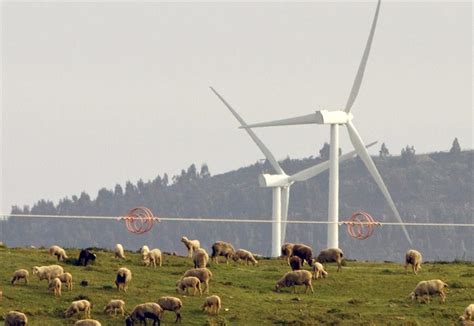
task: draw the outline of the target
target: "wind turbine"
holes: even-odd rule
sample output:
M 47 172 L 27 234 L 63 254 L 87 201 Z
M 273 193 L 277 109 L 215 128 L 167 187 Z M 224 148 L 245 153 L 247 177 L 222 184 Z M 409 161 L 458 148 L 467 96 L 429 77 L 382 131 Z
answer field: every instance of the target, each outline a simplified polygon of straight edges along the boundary
M 329 168 L 329 161 L 326 161 L 301 171 L 293 175 L 289 176 L 283 170 L 278 162 L 270 151 L 250 128 L 245 128 L 247 124 L 243 119 L 219 93 L 214 88 L 210 87 L 213 93 L 218 97 L 245 129 L 249 135 L 270 163 L 277 174 L 261 174 L 258 179 L 260 187 L 268 187 L 272 189 L 272 257 L 279 257 L 281 245 L 285 238 L 286 234 L 286 225 L 290 192 L 290 187 L 294 182 L 307 180 L 325 171 Z M 353 151 L 340 157 L 340 162 L 353 158 L 357 155 L 356 151 Z M 367 146 L 370 147 L 376 143 L 375 141 Z M 283 228 L 281 226 L 283 220 Z
M 327 244 L 329 248 L 339 248 L 338 229 L 339 199 L 339 159 L 338 155 L 339 143 L 339 125 L 345 125 L 349 134 L 350 139 L 357 153 L 371 174 L 383 194 L 395 216 L 400 223 L 403 223 L 399 213 L 380 175 L 363 142 L 361 137 L 352 121 L 353 117 L 351 110 L 359 91 L 364 73 L 375 31 L 380 8 L 381 1 L 378 0 L 377 6 L 368 39 L 351 91 L 344 110 L 333 111 L 321 110 L 311 114 L 292 118 L 243 126 L 240 128 L 249 128 L 290 125 L 311 124 L 319 124 L 330 125 L 330 166 L 328 216 L 328 240 Z M 404 225 L 401 226 L 409 243 L 412 244 L 410 237 Z

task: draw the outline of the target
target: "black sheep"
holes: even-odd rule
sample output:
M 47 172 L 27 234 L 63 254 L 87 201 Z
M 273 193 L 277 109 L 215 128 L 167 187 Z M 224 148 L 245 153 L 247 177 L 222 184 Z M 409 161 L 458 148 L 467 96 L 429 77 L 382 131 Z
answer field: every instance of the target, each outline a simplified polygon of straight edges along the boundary
M 91 261 L 95 261 L 96 259 L 96 254 L 92 253 L 89 249 L 82 249 L 80 253 L 78 261 L 78 265 L 87 266 L 88 262 Z

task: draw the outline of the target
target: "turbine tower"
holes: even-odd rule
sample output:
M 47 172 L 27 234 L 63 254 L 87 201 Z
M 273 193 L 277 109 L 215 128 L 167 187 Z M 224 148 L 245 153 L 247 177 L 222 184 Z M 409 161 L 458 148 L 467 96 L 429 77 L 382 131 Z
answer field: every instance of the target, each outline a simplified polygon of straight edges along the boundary
M 308 168 L 290 176 L 286 174 L 274 156 L 251 129 L 245 128 L 246 131 L 270 163 L 277 174 L 261 174 L 258 179 L 260 187 L 267 187 L 272 188 L 272 247 L 271 251 L 272 257 L 278 257 L 280 254 L 280 250 L 282 243 L 285 239 L 286 235 L 286 225 L 290 192 L 290 188 L 293 183 L 297 181 L 305 181 L 327 170 L 330 162 L 326 161 Z M 230 111 L 239 122 L 244 128 L 248 125 L 243 119 L 219 93 L 214 88 L 210 87 L 212 91 L 223 103 Z M 355 150 L 340 157 L 340 162 L 353 158 L 357 155 Z M 367 146 L 370 147 L 376 143 L 375 141 Z
M 374 35 L 380 8 L 381 1 L 379 0 L 376 9 L 370 32 L 362 58 L 346 105 L 344 110 L 334 111 L 321 110 L 311 114 L 292 118 L 243 126 L 240 128 L 249 128 L 290 125 L 311 124 L 322 124 L 330 126 L 330 166 L 329 189 L 328 216 L 328 235 L 327 244 L 328 248 L 339 248 L 338 232 L 339 208 L 339 159 L 338 155 L 339 141 L 339 125 L 346 125 L 352 145 L 382 192 L 397 220 L 401 223 L 403 222 L 397 209 L 384 183 L 359 134 L 352 121 L 353 117 L 351 109 L 359 92 Z M 406 237 L 409 243 L 412 244 L 410 237 L 404 225 L 402 225 Z

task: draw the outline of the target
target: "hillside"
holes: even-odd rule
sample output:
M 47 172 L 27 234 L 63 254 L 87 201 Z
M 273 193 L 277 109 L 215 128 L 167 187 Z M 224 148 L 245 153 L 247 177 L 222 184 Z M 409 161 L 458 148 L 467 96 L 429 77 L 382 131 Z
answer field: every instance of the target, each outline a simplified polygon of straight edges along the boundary
M 167 174 L 146 182 L 140 180 L 135 184 L 128 181 L 124 190 L 119 184 L 113 189 L 102 188 L 94 200 L 86 192 L 76 196 L 66 197 L 57 204 L 43 200 L 38 201 L 33 207 L 13 208 L 12 213 L 119 216 L 124 215 L 130 208 L 142 205 L 148 207 L 158 216 L 175 217 L 204 217 L 270 219 L 271 213 L 271 189 L 258 187 L 257 176 L 263 172 L 272 172 L 270 166 L 264 162 L 212 177 L 206 165 L 200 171 L 193 165 L 170 181 Z M 373 158 L 405 222 L 474 223 L 473 165 L 474 151 L 464 151 L 456 154 L 448 153 L 379 157 Z M 56 242 L 72 247 L 84 247 L 91 246 L 106 247 L 113 243 L 120 242 L 129 247 L 139 247 L 144 240 L 168 251 L 180 250 L 175 241 L 183 235 L 199 239 L 209 246 L 211 239 L 219 238 L 230 241 L 238 247 L 248 248 L 267 256 L 270 250 L 271 224 L 254 224 L 163 222 L 151 232 L 141 237 L 128 234 L 120 223 L 100 221 L 55 221 L 51 219 L 31 220 L 11 218 L 8 222 L 0 222 L 0 240 L 12 246 L 35 245 L 50 245 Z M 366 210 L 378 221 L 395 222 L 385 200 L 360 160 L 355 159 L 341 164 L 340 177 L 340 220 L 345 220 L 355 211 Z M 410 227 L 410 234 L 414 241 L 413 247 L 421 249 L 428 259 L 449 260 L 459 259 L 474 260 L 474 245 L 471 228 L 438 227 L 416 227 Z M 349 257 L 357 259 L 399 260 L 403 257 L 391 248 L 399 248 L 402 253 L 409 247 L 399 226 L 386 226 L 376 230 L 374 236 L 363 242 L 347 237 L 345 227 L 341 227 L 340 242 Z M 308 181 L 294 184 L 291 189 L 289 220 L 310 220 L 325 221 L 327 214 L 328 172 Z M 288 225 L 287 241 L 308 243 L 315 248 L 324 248 L 326 243 L 326 225 Z M 313 157 L 299 160 L 288 158 L 280 163 L 288 175 L 318 163 L 322 160 Z M 26 236 L 19 238 L 15 236 L 20 230 Z
M 289 268 L 284 260 L 260 260 L 256 267 L 233 263 L 210 264 L 213 275 L 210 285 L 210 294 L 218 294 L 224 303 L 219 317 L 208 317 L 199 310 L 204 298 L 176 294 L 175 283 L 186 270 L 193 266 L 189 258 L 165 255 L 163 267 L 154 269 L 142 265 L 138 254 L 126 252 L 126 261 L 115 259 L 112 252 L 98 251 L 98 257 L 95 263 L 87 267 L 72 266 L 72 261 L 60 264 L 73 275 L 74 287 L 71 292 L 63 289 L 61 298 L 57 299 L 46 288 L 46 281 L 40 282 L 35 275 L 30 275 L 30 284 L 12 286 L 9 281 L 12 272 L 22 267 L 31 270 L 34 265 L 56 264 L 55 258 L 48 255 L 47 249 L 16 249 L 0 248 L 0 290 L 4 292 L 0 304 L 0 317 L 13 308 L 22 311 L 28 315 L 31 325 L 71 325 L 79 318 L 64 319 L 63 313 L 72 301 L 79 296 L 86 296 L 93 304 L 92 317 L 101 321 L 102 325 L 123 325 L 123 319 L 107 317 L 101 310 L 111 298 L 122 298 L 126 303 L 126 310 L 130 311 L 135 304 L 157 300 L 159 296 L 170 295 L 181 297 L 184 305 L 182 311 L 183 325 L 229 325 L 284 324 L 312 325 L 321 324 L 354 325 L 382 324 L 401 325 L 454 325 L 466 306 L 474 301 L 474 265 L 463 263 L 450 264 L 426 263 L 418 275 L 411 274 L 405 275 L 402 264 L 349 261 L 338 274 L 334 265 L 326 266 L 329 273 L 327 278 L 314 281 L 314 294 L 304 294 L 301 287 L 297 288 L 298 293 L 294 294 L 287 287 L 279 293 L 274 291 L 275 283 Z M 433 298 L 430 304 L 412 303 L 408 296 L 419 280 L 442 278 L 449 286 L 446 303 L 440 304 L 438 298 Z M 134 275 L 127 293 L 118 293 L 114 286 L 116 269 L 123 266 L 129 267 Z M 174 324 L 174 313 L 165 312 L 164 325 Z M 68 252 L 70 257 L 77 257 L 79 251 L 71 248 Z M 85 278 L 89 281 L 89 286 L 81 287 L 78 283 Z

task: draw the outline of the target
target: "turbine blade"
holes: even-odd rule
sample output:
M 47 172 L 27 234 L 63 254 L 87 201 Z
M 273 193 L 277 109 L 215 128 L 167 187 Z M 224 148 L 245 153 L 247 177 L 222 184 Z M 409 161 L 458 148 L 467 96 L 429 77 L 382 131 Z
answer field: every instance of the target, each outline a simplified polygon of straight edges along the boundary
M 251 129 L 247 128 L 245 129 L 251 138 L 259 148 L 269 162 L 278 174 L 285 174 L 285 173 L 273 155 L 269 150 Z M 243 119 L 226 101 L 213 87 L 209 87 L 212 91 L 224 104 L 230 111 L 239 122 L 240 122 L 241 126 L 247 126 L 246 122 Z
M 273 121 L 253 124 L 242 126 L 239 128 L 247 128 L 268 127 L 273 126 L 294 125 L 309 124 L 313 124 L 317 123 L 316 116 L 317 115 L 313 113 L 308 115 L 300 116 L 292 118 Z
M 289 181 L 304 181 L 313 177 L 329 169 L 330 165 L 330 161 L 326 161 L 301 171 L 289 177 Z M 357 156 L 357 151 L 353 151 L 343 155 L 338 158 L 341 163 L 349 159 L 351 159 Z M 378 143 L 375 141 L 366 146 L 368 148 Z
M 291 185 L 289 185 L 285 187 L 282 187 L 281 202 L 282 205 L 281 210 L 282 230 L 282 234 L 281 239 L 282 243 L 286 243 L 286 231 L 288 215 L 289 200 L 290 194 L 290 189 Z
M 374 180 L 382 192 L 389 205 L 395 216 L 400 223 L 403 223 L 403 222 L 397 209 L 386 186 L 366 148 L 365 148 L 362 140 L 358 132 L 353 124 L 350 121 L 346 124 L 351 141 L 359 156 L 367 168 L 374 179 Z M 409 243 L 412 245 L 412 241 L 407 231 L 406 227 L 402 224 L 402 228 Z
M 376 10 L 369 35 L 365 49 L 353 84 L 350 95 L 345 108 L 345 112 L 350 113 L 352 106 L 355 101 L 359 91 L 361 85 L 365 70 L 369 55 L 375 31 L 380 8 L 381 0 L 378 0 L 378 2 Z

